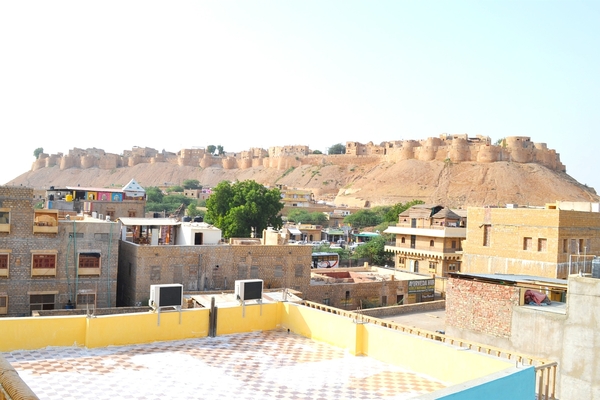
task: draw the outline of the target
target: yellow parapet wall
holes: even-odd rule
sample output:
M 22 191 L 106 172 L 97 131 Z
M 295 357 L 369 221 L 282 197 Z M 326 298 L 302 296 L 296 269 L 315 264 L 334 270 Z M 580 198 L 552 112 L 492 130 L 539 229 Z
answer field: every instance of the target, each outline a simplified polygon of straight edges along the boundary
M 4 318 L 0 319 L 0 351 L 3 352 L 25 349 L 37 349 L 49 346 L 84 346 L 86 338 L 86 320 L 85 316 L 61 316 L 46 318 L 39 317 L 15 318 Z
M 261 305 L 247 305 L 244 307 L 239 306 L 235 307 L 218 308 L 217 313 L 217 335 L 231 334 L 258 331 L 272 330 L 277 328 L 280 324 L 280 310 L 283 303 L 266 303 Z
M 338 315 L 324 311 L 284 302 L 281 326 L 303 336 L 339 347 L 347 349 L 351 354 L 362 355 L 433 377 L 449 384 L 462 383 L 498 372 L 514 366 L 512 362 L 432 340 L 367 323 L 361 323 L 359 314 L 345 313 L 349 316 Z M 359 319 L 354 321 L 353 316 Z
M 279 328 L 288 329 L 294 333 L 346 349 L 350 354 L 363 355 L 433 377 L 449 384 L 461 383 L 486 376 L 513 366 L 513 362 L 506 361 L 462 348 L 368 323 L 362 323 L 358 314 L 333 309 L 329 312 L 296 304 L 279 302 L 253 305 L 218 308 L 217 335 L 270 330 Z M 209 309 L 191 309 L 187 310 L 112 315 L 95 317 L 71 316 L 12 318 L 0 319 L 0 351 L 28 350 L 52 346 L 83 346 L 91 348 L 206 337 L 209 331 Z
M 91 348 L 113 345 L 124 345 L 142 343 L 146 343 L 204 337 L 208 336 L 209 309 L 190 309 L 179 312 L 175 311 L 113 315 L 87 319 L 86 347 Z

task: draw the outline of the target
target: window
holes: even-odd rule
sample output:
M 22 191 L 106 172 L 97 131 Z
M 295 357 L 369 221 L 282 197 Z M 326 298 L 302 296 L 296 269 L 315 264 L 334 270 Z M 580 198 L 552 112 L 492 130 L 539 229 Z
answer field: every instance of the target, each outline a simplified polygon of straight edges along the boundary
M 7 295 L 3 293 L 4 294 L 0 294 L 0 315 L 4 315 L 8 313 L 8 297 Z
M 9 254 L 0 254 L 0 277 L 8 277 L 9 275 Z
M 58 233 L 58 210 L 34 210 L 34 220 L 33 233 Z
M 398 260 L 398 264 L 401 265 L 405 265 L 405 258 L 403 257 L 399 257 Z
M 523 240 L 523 250 L 532 250 L 532 238 L 530 237 L 525 237 Z
M 159 266 L 151 266 L 150 275 L 150 280 L 153 281 L 160 281 L 161 277 L 161 267 Z
M 302 265 L 296 265 L 295 270 L 295 277 L 301 277 L 303 276 L 304 266 Z
M 483 225 L 483 246 L 489 247 L 491 242 L 491 225 Z
M 451 243 L 451 247 L 452 249 L 456 249 L 456 244 L 457 244 L 456 240 L 452 240 Z
M 107 233 L 95 233 L 94 236 L 94 240 L 99 241 L 108 242 L 109 240 L 109 234 Z
M 3 232 L 10 233 L 10 209 L 6 208 L 0 208 L 0 232 Z
M 414 262 L 414 271 L 412 272 L 419 272 L 419 262 L 420 261 L 416 260 Z
M 128 213 L 128 217 L 133 218 L 137 217 L 136 216 L 136 211 L 129 210 Z M 111 218 L 113 217 L 112 215 Z
M 79 258 L 78 271 L 79 275 L 100 275 L 100 259 L 101 261 L 100 253 L 96 252 L 91 252 L 87 253 L 79 253 Z
M 429 262 L 429 272 L 435 272 L 437 267 L 437 263 L 433 262 Z
M 258 279 L 259 277 L 259 269 L 258 265 L 252 265 L 250 269 L 250 278 L 253 279 Z
M 30 294 L 30 311 L 39 310 L 53 310 L 55 307 L 55 294 Z
M 435 242 L 433 241 L 435 240 L 430 240 L 430 247 L 434 247 Z
M 330 298 L 326 298 L 324 299 L 323 299 L 322 303 L 325 305 L 329 306 L 330 304 Z
M 401 243 L 404 244 L 405 244 L 406 240 L 405 237 L 402 237 L 401 239 Z
M 111 220 L 114 219 L 115 213 L 115 211 L 113 210 L 107 210 L 106 212 L 106 216 L 110 217 Z
M 568 239 L 563 239 L 563 253 L 568 253 Z
M 584 244 L 584 239 L 579 239 L 578 248 L 579 254 L 584 253 L 586 253 L 586 250 Z
M 274 276 L 277 277 L 283 277 L 283 267 L 281 266 L 275 266 L 274 272 Z
M 387 296 L 382 296 L 382 306 L 387 306 Z
M 238 265 L 238 280 L 246 279 L 247 277 L 247 266 L 243 265 Z
M 538 241 L 538 251 L 541 252 L 546 252 L 547 250 L 547 239 L 543 238 L 539 238 Z
M 76 308 L 95 308 L 96 300 L 96 294 L 94 293 L 78 293 L 77 295 L 76 304 Z
M 42 253 L 33 253 L 32 256 L 32 269 L 31 276 L 56 276 L 56 254 Z
M 410 247 L 411 249 L 415 249 L 416 247 L 416 235 L 411 235 L 411 240 Z
M 455 263 L 450 263 L 448 267 L 448 271 L 457 271 L 457 264 Z

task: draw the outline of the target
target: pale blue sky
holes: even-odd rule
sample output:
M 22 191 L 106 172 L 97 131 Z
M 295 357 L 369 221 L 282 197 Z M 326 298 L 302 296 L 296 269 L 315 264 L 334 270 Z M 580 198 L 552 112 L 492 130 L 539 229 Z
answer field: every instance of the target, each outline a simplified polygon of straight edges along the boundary
M 31 168 L 34 148 L 43 147 L 47 153 L 67 152 L 73 148 L 97 147 L 116 154 L 137 145 L 175 151 L 196 146 L 222 145 L 227 152 L 279 145 L 304 145 L 324 151 L 335 143 L 421 139 L 451 132 L 490 136 L 494 141 L 505 136 L 527 136 L 558 151 L 569 175 L 600 191 L 600 179 L 597 175 L 600 80 L 600 2 L 594 1 L 260 1 L 100 1 L 96 2 L 62 1 L 0 2 L 0 131 L 5 140 L 0 152 L 0 183 L 5 183 Z

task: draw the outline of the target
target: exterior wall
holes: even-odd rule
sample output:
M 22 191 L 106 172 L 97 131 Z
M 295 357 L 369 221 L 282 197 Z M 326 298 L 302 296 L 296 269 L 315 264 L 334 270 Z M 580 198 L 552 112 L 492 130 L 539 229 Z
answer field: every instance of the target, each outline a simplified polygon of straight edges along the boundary
M 383 159 L 387 161 L 397 161 L 415 159 L 426 161 L 477 162 L 488 162 L 507 161 L 522 163 L 539 163 L 550 169 L 565 172 L 566 168 L 560 161 L 559 154 L 554 150 L 548 149 L 545 143 L 534 143 L 527 137 L 506 137 L 501 145 L 492 145 L 489 137 L 470 138 L 466 135 L 444 135 L 439 138 L 431 137 L 421 141 L 405 140 L 385 142 L 379 145 L 350 142 L 346 142 L 346 155 L 312 155 L 308 146 L 300 145 L 272 147 L 267 150 L 254 148 L 233 155 L 215 156 L 206 153 L 204 149 L 183 149 L 177 154 L 158 151 L 150 148 L 135 148 L 123 151 L 123 156 L 108 154 L 100 149 L 72 149 L 68 155 L 59 154 L 40 154 L 31 167 L 32 171 L 57 165 L 62 169 L 75 168 L 91 168 L 96 167 L 108 169 L 124 166 L 134 166 L 141 163 L 167 162 L 180 165 L 208 167 L 215 166 L 227 169 L 257 167 L 273 168 L 283 170 L 304 164 L 315 165 L 322 165 L 325 160 L 341 165 L 351 164 L 360 165 L 362 160 Z
M 119 283 L 118 306 L 148 305 L 150 285 L 157 284 L 182 283 L 185 291 L 234 290 L 234 281 L 240 279 L 263 279 L 265 288 L 289 288 L 306 293 L 310 283 L 310 267 L 312 250 L 310 246 L 228 245 L 176 246 L 160 246 L 140 245 L 121 241 L 119 248 Z
M 587 273 L 591 271 L 591 261 L 589 256 L 584 266 L 584 255 L 600 254 L 600 213 L 551 209 L 497 208 L 468 208 L 468 222 L 467 237 L 463 244 L 464 253 L 461 271 L 471 273 L 491 273 L 524 274 L 565 279 L 569 273 L 570 264 L 572 273 L 585 268 Z M 490 235 L 489 246 L 484 246 L 484 233 L 486 224 L 490 226 Z M 545 250 L 538 248 L 539 239 L 546 240 Z M 525 249 L 525 238 L 531 238 L 531 249 Z
M 330 306 L 347 310 L 355 310 L 359 308 L 381 307 L 384 295 L 386 298 L 386 304 L 396 304 L 398 294 L 406 296 L 408 292 L 408 281 L 389 280 L 381 282 L 360 282 L 328 284 L 312 284 L 305 293 L 304 299 L 319 303 L 326 303 Z
M 493 336 L 506 338 L 511 336 L 513 306 L 519 305 L 520 289 L 516 287 L 499 285 L 470 280 L 456 279 L 451 278 L 448 282 L 446 296 L 446 324 L 459 329 L 482 333 Z
M 0 277 L 0 292 L 8 297 L 8 308 L 7 316 L 23 316 L 30 315 L 30 294 L 54 294 L 54 308 L 64 308 L 70 299 L 75 304 L 77 293 L 86 292 L 96 294 L 96 307 L 110 307 L 116 305 L 116 286 L 118 251 L 118 223 L 102 221 L 73 221 L 58 220 L 58 233 L 33 233 L 34 207 L 33 190 L 29 188 L 17 188 L 2 186 L 0 190 L 0 200 L 3 207 L 11 209 L 11 231 L 0 233 L 0 252 L 9 253 L 8 277 Z M 32 252 L 56 253 L 55 275 L 39 276 L 32 276 Z M 77 275 L 77 257 L 80 252 L 100 253 L 100 275 Z

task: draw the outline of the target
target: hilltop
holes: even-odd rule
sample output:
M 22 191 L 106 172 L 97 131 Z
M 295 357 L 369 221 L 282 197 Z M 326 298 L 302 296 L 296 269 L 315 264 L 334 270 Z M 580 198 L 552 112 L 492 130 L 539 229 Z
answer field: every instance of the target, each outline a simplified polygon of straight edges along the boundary
M 104 169 L 98 167 L 62 169 L 58 166 L 37 169 L 22 174 L 11 181 L 11 185 L 22 185 L 42 189 L 50 186 L 121 187 L 133 178 L 144 187 L 180 184 L 186 179 L 196 179 L 204 186 L 213 187 L 223 180 L 235 181 L 251 179 L 268 186 L 280 185 L 313 191 L 316 200 L 334 201 L 337 205 L 356 207 L 387 205 L 419 199 L 429 203 L 438 203 L 453 207 L 500 205 L 511 203 L 541 206 L 558 200 L 567 201 L 600 201 L 599 197 L 593 189 L 581 184 L 564 172 L 551 169 L 537 163 L 521 163 L 506 161 L 453 163 L 448 161 L 407 159 L 389 161 L 383 158 L 362 158 L 359 163 L 345 161 L 336 163 L 335 158 L 329 163 L 316 165 L 302 164 L 282 169 L 257 166 L 227 169 L 217 164 L 206 167 L 181 165 L 170 163 L 142 163 L 128 167 Z

